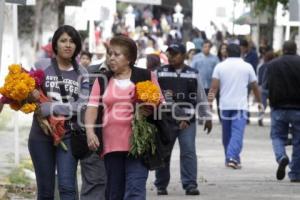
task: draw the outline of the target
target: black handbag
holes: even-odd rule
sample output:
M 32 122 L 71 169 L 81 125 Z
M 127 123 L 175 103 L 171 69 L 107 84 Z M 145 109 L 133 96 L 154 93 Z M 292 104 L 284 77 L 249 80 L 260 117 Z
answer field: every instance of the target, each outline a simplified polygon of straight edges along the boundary
M 88 146 L 87 141 L 87 137 L 86 133 L 85 128 L 79 125 L 78 121 L 77 116 L 75 116 L 65 122 L 65 128 L 71 131 L 71 147 L 72 155 L 77 159 L 81 159 L 89 155 L 90 155 L 91 152 Z M 52 65 L 58 78 L 58 84 L 59 86 L 62 99 L 63 102 L 66 103 L 68 102 L 67 97 L 67 93 L 66 93 L 61 72 L 58 67 L 56 59 L 52 59 Z
M 79 126 L 77 122 L 72 122 L 74 121 L 70 120 L 67 122 L 67 126 L 69 127 L 71 134 L 71 145 L 72 155 L 77 159 L 81 159 L 89 155 L 92 153 L 89 148 L 87 142 L 87 137 L 86 132 L 84 127 Z
M 162 114 L 161 112 L 161 119 L 154 119 L 152 114 L 151 116 L 147 118 L 147 121 L 155 125 L 156 126 L 158 131 L 155 134 L 155 143 L 156 147 L 155 154 L 151 154 L 151 152 L 146 152 L 142 157 L 142 161 L 145 166 L 150 170 L 156 170 L 165 167 L 166 164 L 165 159 L 171 155 L 173 145 L 176 138 L 176 130 L 178 126 L 177 125 L 175 121 L 170 114 L 171 113 L 167 113 L 163 112 Z

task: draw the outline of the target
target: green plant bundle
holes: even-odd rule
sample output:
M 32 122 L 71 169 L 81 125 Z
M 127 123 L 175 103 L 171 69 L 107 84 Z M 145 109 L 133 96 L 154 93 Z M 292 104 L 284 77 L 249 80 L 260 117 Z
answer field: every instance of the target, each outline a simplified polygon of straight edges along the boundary
M 157 127 L 154 125 L 150 123 L 143 117 L 139 119 L 138 119 L 137 115 L 133 120 L 132 126 L 131 147 L 129 153 L 131 155 L 137 158 L 141 156 L 150 151 L 153 156 L 155 153 L 156 148 L 155 141 L 155 135 L 157 131 Z

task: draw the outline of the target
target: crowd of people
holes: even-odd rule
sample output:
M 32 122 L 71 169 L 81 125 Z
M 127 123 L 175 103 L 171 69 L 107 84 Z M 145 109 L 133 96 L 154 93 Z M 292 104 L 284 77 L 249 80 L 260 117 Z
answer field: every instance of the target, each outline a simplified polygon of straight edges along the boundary
M 286 41 L 283 45 L 282 54 L 277 58 L 271 47 L 264 40 L 257 49 L 248 38 L 235 39 L 222 37 L 221 33 L 216 34 L 218 39 L 213 42 L 207 39 L 203 31 L 193 30 L 187 43 L 183 45 L 183 38 L 177 33 L 162 38 L 160 31 L 152 32 L 142 30 L 137 37 L 129 34 L 117 34 L 108 41 L 102 42 L 94 53 L 82 48 L 82 40 L 78 32 L 72 26 L 64 25 L 56 30 L 51 40 L 52 57 L 38 60 L 35 66 L 45 72 L 45 80 L 41 89 L 51 101 L 40 104 L 34 115 L 28 142 L 28 146 L 35 170 L 37 187 L 37 200 L 54 199 L 55 176 L 57 172 L 59 196 L 62 200 L 76 199 L 78 194 L 76 176 L 77 166 L 80 161 L 82 180 L 80 199 L 135 200 L 146 199 L 146 186 L 149 170 L 141 157 L 129 156 L 132 132 L 132 121 L 137 101 L 135 95 L 136 84 L 141 81 L 150 81 L 158 87 L 160 92 L 159 103 L 163 105 L 167 104 L 175 107 L 171 113 L 171 126 L 169 140 L 166 145 L 169 153 L 162 158 L 163 165 L 155 169 L 155 185 L 158 195 L 168 195 L 168 186 L 170 178 L 170 158 L 174 144 L 178 139 L 180 151 L 180 167 L 181 183 L 186 195 L 200 195 L 197 182 L 196 127 L 201 123 L 209 134 L 212 129 L 213 100 L 217 99 L 217 108 L 219 120 L 222 126 L 222 139 L 225 157 L 224 162 L 226 168 L 242 169 L 242 160 L 240 156 L 242 151 L 245 128 L 249 120 L 249 96 L 254 94 L 259 110 L 259 125 L 263 126 L 264 111 L 269 102 L 271 109 L 271 138 L 274 152 L 278 166 L 276 173 L 277 180 L 281 180 L 285 177 L 286 167 L 290 165 L 289 179 L 293 182 L 300 182 L 300 98 L 299 94 L 300 76 L 300 57 L 296 55 L 297 47 L 294 41 Z M 37 116 L 48 117 L 64 116 L 70 119 L 79 118 L 83 111 L 87 142 L 90 152 L 83 158 L 77 159 L 72 155 L 71 140 L 71 127 L 66 119 L 63 141 L 69 150 L 65 151 L 59 146 L 54 146 L 52 137 L 44 133 L 38 122 Z M 293 150 L 291 158 L 286 154 L 285 145 L 291 131 Z M 142 106 L 139 111 L 143 117 L 153 116 L 153 110 L 146 106 Z M 101 138 L 94 127 L 102 122 Z M 101 74 L 106 78 L 107 84 L 101 81 L 96 74 Z M 114 29 L 119 30 L 116 24 Z

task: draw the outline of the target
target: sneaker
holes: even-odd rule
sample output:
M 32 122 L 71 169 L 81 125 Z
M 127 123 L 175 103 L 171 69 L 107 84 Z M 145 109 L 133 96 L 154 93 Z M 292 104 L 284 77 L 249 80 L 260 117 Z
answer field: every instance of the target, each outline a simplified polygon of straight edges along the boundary
M 165 189 L 157 189 L 157 195 L 168 195 L 168 191 Z
M 196 188 L 189 188 L 191 189 L 187 189 L 185 193 L 185 195 L 200 195 L 200 193 L 198 189 Z
M 226 166 L 231 168 L 234 169 L 241 169 L 241 165 L 235 160 L 234 159 L 230 159 L 226 164 Z
M 280 160 L 276 174 L 277 179 L 280 180 L 284 179 L 285 175 L 285 171 L 286 167 L 289 163 L 289 161 L 288 157 L 284 156 L 286 157 L 284 157 Z

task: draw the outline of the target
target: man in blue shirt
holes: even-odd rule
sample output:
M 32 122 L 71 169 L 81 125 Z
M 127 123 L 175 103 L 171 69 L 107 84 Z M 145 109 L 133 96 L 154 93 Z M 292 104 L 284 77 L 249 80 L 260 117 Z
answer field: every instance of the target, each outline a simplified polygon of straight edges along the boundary
M 203 43 L 202 49 L 202 53 L 195 55 L 192 61 L 191 66 L 193 68 L 197 70 L 199 75 L 198 80 L 199 81 L 201 82 L 207 96 L 210 86 L 211 86 L 212 76 L 213 71 L 215 67 L 219 62 L 219 60 L 217 56 L 211 54 L 210 52 L 212 45 L 211 41 L 207 40 Z

